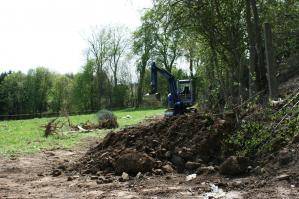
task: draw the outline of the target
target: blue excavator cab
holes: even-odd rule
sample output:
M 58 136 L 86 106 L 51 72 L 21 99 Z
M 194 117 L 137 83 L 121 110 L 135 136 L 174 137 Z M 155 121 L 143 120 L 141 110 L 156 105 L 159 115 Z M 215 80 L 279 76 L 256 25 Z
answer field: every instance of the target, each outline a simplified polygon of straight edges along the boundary
M 179 80 L 177 81 L 178 87 L 178 91 L 180 100 L 188 107 L 193 106 L 194 102 L 193 95 L 192 80 L 188 79 L 184 79 L 186 80 Z
M 168 108 L 165 114 L 166 116 L 170 116 L 183 114 L 189 111 L 188 108 L 194 105 L 193 91 L 192 86 L 192 81 L 188 79 L 186 80 L 176 80 L 176 78 L 170 73 L 164 69 L 157 67 L 155 62 L 154 61 L 151 65 L 151 91 L 150 93 L 145 95 L 145 98 L 149 99 L 149 98 L 153 99 L 154 98 L 158 99 L 160 95 L 157 91 L 158 78 L 157 77 L 158 73 L 168 80 L 169 93 L 167 97 L 168 103 Z

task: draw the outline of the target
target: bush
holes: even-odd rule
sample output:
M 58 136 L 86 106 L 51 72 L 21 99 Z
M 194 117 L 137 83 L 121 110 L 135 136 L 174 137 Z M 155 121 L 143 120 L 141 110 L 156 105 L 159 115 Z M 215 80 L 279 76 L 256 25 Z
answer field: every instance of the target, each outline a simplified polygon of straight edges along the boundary
M 282 111 L 277 112 L 276 110 L 270 109 L 264 109 L 263 111 L 256 114 L 252 118 L 247 121 L 243 122 L 236 132 L 228 136 L 225 140 L 227 147 L 228 152 L 233 153 L 244 156 L 252 157 L 261 156 L 264 154 L 275 152 L 279 150 L 290 142 L 299 130 L 299 108 L 290 107 Z
M 104 110 L 100 110 L 97 114 L 97 118 L 99 123 L 99 128 L 103 128 L 108 129 L 116 128 L 118 127 L 117 118 L 111 111 L 103 109 Z
M 256 122 L 250 122 L 243 124 L 237 132 L 229 138 L 229 142 L 235 146 L 238 150 L 238 155 L 247 156 L 251 157 L 257 155 L 258 152 L 265 147 L 265 144 L 267 140 L 271 139 L 271 132 L 264 126 L 263 125 Z

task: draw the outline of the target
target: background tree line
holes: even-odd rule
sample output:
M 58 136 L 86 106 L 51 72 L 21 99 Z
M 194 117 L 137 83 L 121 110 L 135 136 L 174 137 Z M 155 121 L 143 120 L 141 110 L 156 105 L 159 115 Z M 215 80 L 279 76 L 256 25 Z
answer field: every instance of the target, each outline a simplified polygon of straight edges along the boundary
M 142 106 L 143 95 L 149 91 L 150 72 L 148 66 L 151 61 L 155 60 L 159 66 L 174 74 L 178 79 L 191 78 L 193 82 L 195 96 L 200 107 L 218 111 L 234 106 L 259 93 L 263 96 L 268 95 L 263 23 L 270 22 L 273 32 L 273 42 L 275 53 L 275 63 L 278 69 L 277 77 L 282 81 L 299 72 L 299 6 L 296 0 L 232 0 L 228 1 L 212 0 L 155 0 L 151 9 L 145 10 L 141 19 L 141 25 L 131 33 L 126 27 L 120 26 L 110 27 L 101 27 L 93 29 L 87 39 L 89 47 L 86 54 L 86 63 L 79 73 L 62 75 L 54 73 L 45 68 L 30 69 L 27 74 L 16 72 L 1 73 L 0 78 L 0 114 L 40 113 L 45 112 L 57 112 L 61 110 L 76 111 L 97 110 L 103 108 L 117 108 L 131 106 Z M 166 80 L 159 76 L 159 90 L 165 105 L 168 88 Z M 259 102 L 264 103 L 264 97 Z M 180 64 L 184 64 L 183 70 Z M 137 78 L 133 75 L 137 72 Z
M 25 74 L 21 72 L 9 72 L 0 74 L 0 114 L 4 115 L 23 114 L 32 114 L 50 112 L 58 112 L 62 110 L 70 112 L 77 111 L 98 110 L 102 108 L 118 108 L 134 105 L 133 95 L 135 86 L 133 82 L 129 64 L 132 56 L 130 49 L 131 44 L 129 31 L 125 27 L 119 26 L 112 27 L 108 26 L 93 29 L 87 40 L 89 47 L 86 54 L 86 63 L 82 68 L 80 72 L 76 74 L 58 74 L 50 71 L 46 68 L 40 67 L 30 70 Z

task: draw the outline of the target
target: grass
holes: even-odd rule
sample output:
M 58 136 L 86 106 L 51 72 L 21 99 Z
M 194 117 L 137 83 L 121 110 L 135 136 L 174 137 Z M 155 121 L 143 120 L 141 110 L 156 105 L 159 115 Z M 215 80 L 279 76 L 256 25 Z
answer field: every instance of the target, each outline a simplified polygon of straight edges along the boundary
M 26 154 L 30 154 L 38 152 L 44 150 L 48 150 L 60 148 L 70 148 L 74 146 L 79 143 L 82 139 L 88 137 L 103 138 L 108 131 L 106 130 L 101 130 L 93 132 L 87 133 L 77 133 L 57 135 L 52 136 L 48 137 L 49 138 L 44 137 L 44 130 L 42 126 L 46 124 L 52 118 L 40 118 L 36 119 L 25 120 L 9 121 L 0 121 L 0 155 L 5 156 L 12 156 Z M 114 111 L 114 114 L 118 117 L 119 128 L 123 128 L 127 126 L 134 125 L 150 116 L 159 115 L 163 113 L 165 109 L 136 109 L 125 109 L 123 110 Z M 96 122 L 96 118 L 95 114 L 91 114 L 85 115 L 70 116 L 71 123 L 77 124 L 86 122 L 88 120 L 92 122 Z M 125 118 L 128 114 L 132 117 Z

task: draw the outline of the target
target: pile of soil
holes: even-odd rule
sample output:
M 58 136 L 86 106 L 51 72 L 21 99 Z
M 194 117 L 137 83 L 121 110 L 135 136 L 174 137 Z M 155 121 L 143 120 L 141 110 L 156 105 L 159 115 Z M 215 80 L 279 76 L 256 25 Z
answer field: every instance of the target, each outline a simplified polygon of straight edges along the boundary
M 73 168 L 77 171 L 83 174 L 95 174 L 100 171 L 110 173 L 120 174 L 124 172 L 135 175 L 139 172 L 146 173 L 144 172 L 164 173 L 177 171 L 178 172 L 188 172 L 193 171 L 204 165 L 218 165 L 223 162 L 222 145 L 222 139 L 226 133 L 232 131 L 233 123 L 226 120 L 196 113 L 191 114 L 167 118 L 145 125 L 128 128 L 118 132 L 112 132 L 107 135 L 102 142 L 88 151 L 84 157 L 80 159 Z

